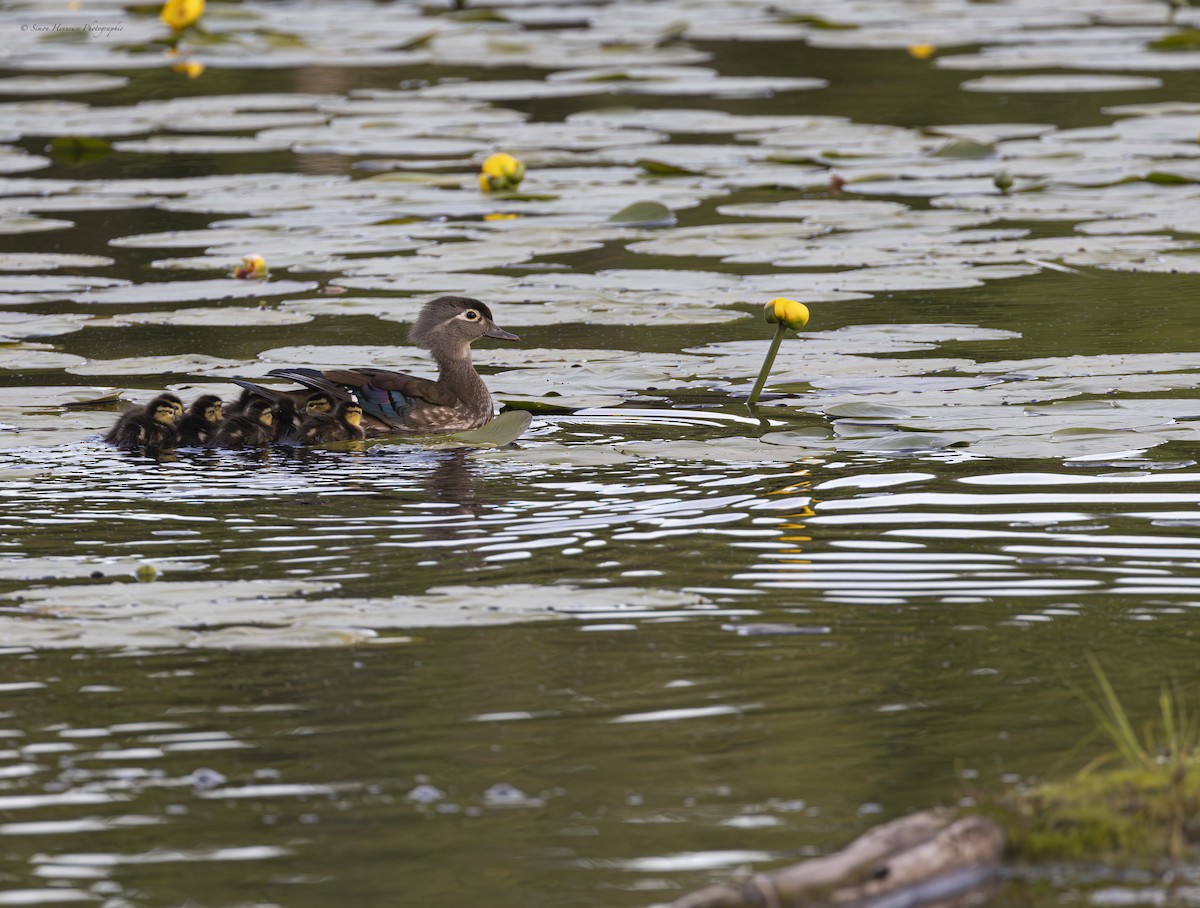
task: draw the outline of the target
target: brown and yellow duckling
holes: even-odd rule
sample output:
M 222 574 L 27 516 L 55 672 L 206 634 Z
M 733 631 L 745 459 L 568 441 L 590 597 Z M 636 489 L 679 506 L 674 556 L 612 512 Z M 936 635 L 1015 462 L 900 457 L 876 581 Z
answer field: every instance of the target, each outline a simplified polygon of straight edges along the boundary
M 254 397 L 247 403 L 241 413 L 226 418 L 205 445 L 210 448 L 235 449 L 266 446 L 274 442 L 274 407 L 270 401 L 260 397 Z
M 179 422 L 177 444 L 184 447 L 205 445 L 219 427 L 224 417 L 222 399 L 215 395 L 203 395 L 192 403 L 187 412 Z
M 144 406 L 134 407 L 122 414 L 115 425 L 104 438 L 106 442 L 122 449 L 164 450 L 174 447 L 177 442 L 177 421 L 183 410 L 182 402 L 175 394 L 165 393 L 156 397 Z
M 271 403 L 274 411 L 274 443 L 298 444 L 300 426 L 306 416 L 312 413 L 330 413 L 334 407 L 334 400 L 328 393 L 307 391 L 291 392 L 267 387 L 242 379 L 230 379 L 244 389 L 242 394 L 230 415 L 238 415 L 251 400 L 265 400 Z
M 361 440 L 366 436 L 362 425 L 363 411 L 357 400 L 353 400 L 340 402 L 332 413 L 310 410 L 301 424 L 299 431 L 298 443 L 302 445 L 311 445 L 344 441 Z

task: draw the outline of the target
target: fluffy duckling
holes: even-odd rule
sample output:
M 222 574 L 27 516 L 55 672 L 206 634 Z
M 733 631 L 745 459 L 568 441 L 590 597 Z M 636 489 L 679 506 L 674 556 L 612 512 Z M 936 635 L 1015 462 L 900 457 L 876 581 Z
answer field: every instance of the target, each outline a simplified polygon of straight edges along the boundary
M 234 449 L 266 446 L 274 441 L 274 409 L 271 402 L 262 398 L 252 398 L 240 414 L 226 418 L 207 443 L 207 447 L 213 448 Z
M 122 449 L 135 449 L 158 450 L 168 449 L 175 446 L 177 437 L 176 421 L 182 409 L 182 402 L 175 394 L 165 393 L 155 398 L 147 405 L 133 408 L 123 413 L 116 424 L 104 438 L 106 442 Z
M 361 406 L 354 400 L 340 402 L 333 412 L 310 411 L 300 426 L 298 442 L 302 445 L 310 445 L 341 441 L 360 440 L 365 437 L 365 432 L 361 424 L 364 415 Z
M 195 400 L 179 423 L 177 444 L 181 446 L 204 446 L 223 421 L 223 406 L 221 398 L 215 395 L 203 395 Z
M 498 327 L 489 308 L 479 300 L 446 295 L 426 304 L 408 334 L 412 343 L 431 352 L 440 369 L 436 381 L 376 368 L 357 368 L 326 370 L 299 368 L 273 370 L 270 375 L 294 381 L 311 390 L 326 392 L 338 401 L 348 401 L 355 395 L 365 414 L 365 428 L 368 435 L 405 434 L 434 434 L 475 429 L 492 419 L 494 406 L 489 391 L 472 364 L 471 345 L 483 337 L 514 341 L 520 338 Z

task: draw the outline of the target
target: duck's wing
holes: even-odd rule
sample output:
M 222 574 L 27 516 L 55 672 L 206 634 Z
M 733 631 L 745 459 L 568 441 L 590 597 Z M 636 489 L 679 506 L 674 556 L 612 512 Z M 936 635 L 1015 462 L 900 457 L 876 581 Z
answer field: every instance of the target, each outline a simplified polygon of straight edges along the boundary
M 393 426 L 404 425 L 413 409 L 424 406 L 443 407 L 456 407 L 462 404 L 458 396 L 435 381 L 388 370 L 365 368 L 322 370 L 304 368 L 276 369 L 268 373 L 271 377 L 286 378 L 311 389 L 331 394 L 338 401 L 350 400 L 353 393 L 367 415 Z
M 305 391 L 289 391 L 265 387 L 250 381 L 231 377 L 229 381 L 241 387 L 252 394 L 277 405 L 281 404 L 302 407 L 304 402 L 303 398 L 309 394 Z

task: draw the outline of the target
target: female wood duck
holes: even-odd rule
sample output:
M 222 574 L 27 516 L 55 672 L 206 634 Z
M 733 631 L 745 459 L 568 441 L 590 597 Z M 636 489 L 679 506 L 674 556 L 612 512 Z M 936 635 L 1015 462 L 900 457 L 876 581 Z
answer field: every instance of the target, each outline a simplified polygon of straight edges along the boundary
M 302 445 L 311 445 L 343 441 L 360 440 L 365 437 L 365 432 L 361 424 L 363 419 L 363 410 L 356 400 L 340 402 L 332 413 L 318 410 L 310 410 L 301 424 L 298 435 L 298 443 Z
M 440 370 L 437 380 L 425 379 L 397 372 L 367 367 L 326 370 L 298 368 L 272 370 L 269 375 L 294 381 L 311 390 L 325 392 L 341 403 L 356 398 L 365 415 L 364 428 L 367 436 L 395 434 L 437 434 L 475 429 L 493 418 L 493 402 L 489 391 L 472 364 L 471 344 L 482 337 L 516 341 L 520 338 L 496 326 L 488 306 L 467 297 L 443 296 L 425 305 L 409 332 L 409 339 L 417 346 L 430 351 Z
M 104 438 L 106 442 L 120 448 L 129 449 L 164 450 L 175 446 L 177 434 L 176 422 L 183 409 L 182 401 L 175 394 L 165 393 L 156 397 L 145 406 L 134 407 L 122 414 L 115 425 Z
M 221 398 L 215 395 L 202 395 L 193 402 L 179 423 L 177 442 L 178 446 L 204 446 L 223 420 L 223 406 Z
M 237 449 L 266 446 L 274 441 L 274 408 L 270 401 L 260 397 L 252 397 L 239 414 L 226 418 L 207 443 L 208 448 Z

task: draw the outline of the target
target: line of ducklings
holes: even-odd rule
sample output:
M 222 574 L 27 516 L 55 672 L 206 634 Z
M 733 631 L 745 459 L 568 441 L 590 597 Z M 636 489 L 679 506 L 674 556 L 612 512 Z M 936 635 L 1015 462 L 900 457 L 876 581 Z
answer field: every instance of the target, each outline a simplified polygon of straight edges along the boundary
M 331 395 L 321 392 L 310 393 L 299 412 L 292 398 L 248 382 L 234 380 L 245 388 L 238 400 L 226 407 L 219 395 L 201 395 L 185 410 L 182 399 L 170 392 L 160 394 L 147 404 L 125 411 L 103 440 L 121 449 L 159 451 L 182 447 L 197 447 L 234 450 L 272 445 L 311 445 L 364 439 L 363 411 L 356 398 L 336 403 Z

